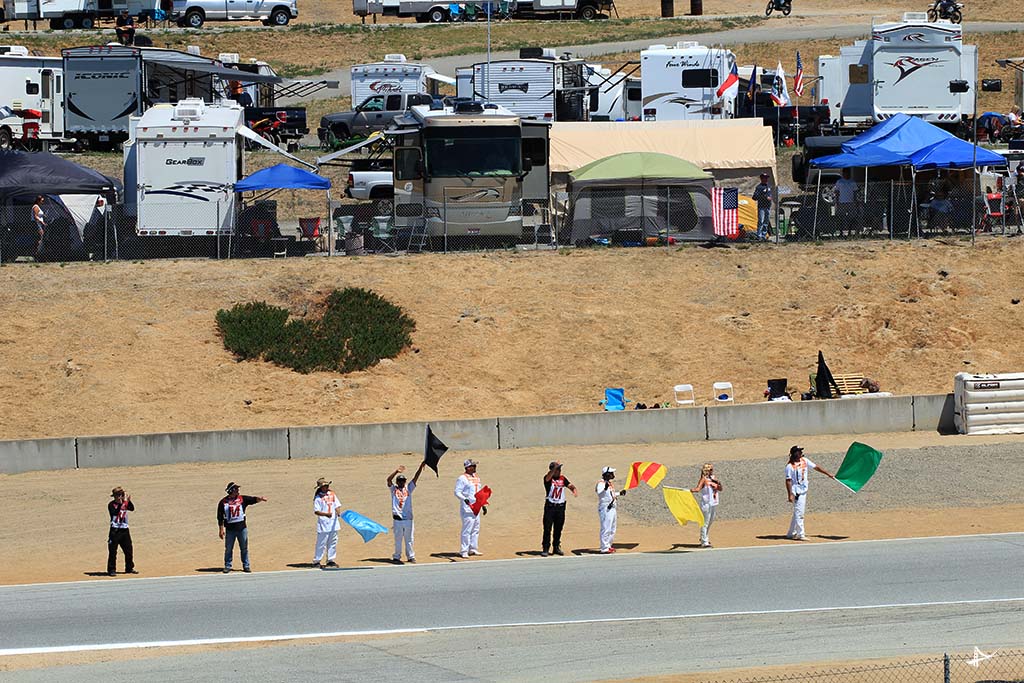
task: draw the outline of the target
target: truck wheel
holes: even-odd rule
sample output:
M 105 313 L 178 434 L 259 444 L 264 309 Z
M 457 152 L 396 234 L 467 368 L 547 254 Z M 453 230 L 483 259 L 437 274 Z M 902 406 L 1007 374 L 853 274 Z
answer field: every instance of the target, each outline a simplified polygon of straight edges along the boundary
M 75 16 L 65 16 L 60 19 L 60 23 L 61 29 L 66 30 L 70 30 L 76 28 L 77 22 Z
M 428 14 L 428 19 L 430 23 L 443 23 L 449 20 L 448 14 L 442 7 L 433 7 Z
M 0 129 L 0 150 L 10 150 L 13 146 L 13 137 L 11 131 L 5 127 Z
M 272 13 L 270 19 L 271 26 L 286 26 L 290 20 L 290 15 L 287 9 L 281 8 L 277 8 Z
M 582 20 L 589 21 L 597 19 L 598 15 L 597 7 L 593 5 L 588 4 L 580 7 L 578 11 L 578 18 Z
M 82 29 L 93 29 L 95 25 L 94 19 L 91 17 L 85 16 L 81 18 L 79 24 Z
M 350 131 L 344 126 L 339 126 L 333 131 L 335 137 L 340 144 L 350 139 L 351 135 Z
M 197 29 L 201 28 L 206 21 L 202 12 L 197 10 L 191 10 L 186 13 L 184 19 L 185 27 Z

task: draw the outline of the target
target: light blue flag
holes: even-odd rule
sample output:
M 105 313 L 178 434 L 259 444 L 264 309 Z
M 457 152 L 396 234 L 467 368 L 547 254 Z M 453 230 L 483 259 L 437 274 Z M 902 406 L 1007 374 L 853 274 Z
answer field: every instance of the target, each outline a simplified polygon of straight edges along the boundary
M 373 539 L 378 533 L 388 533 L 388 529 L 380 524 L 352 510 L 346 510 L 340 517 L 361 535 L 365 543 Z

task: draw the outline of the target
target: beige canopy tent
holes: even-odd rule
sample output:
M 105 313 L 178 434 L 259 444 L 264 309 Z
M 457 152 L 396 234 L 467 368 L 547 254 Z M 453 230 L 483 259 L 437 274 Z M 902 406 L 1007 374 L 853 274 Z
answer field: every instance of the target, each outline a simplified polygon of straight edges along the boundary
M 730 119 L 725 120 L 635 122 L 557 122 L 552 124 L 550 132 L 550 168 L 552 173 L 568 173 L 599 159 L 626 152 L 657 152 L 685 159 L 710 172 L 718 180 L 756 176 L 764 171 L 777 178 L 775 148 L 770 127 L 764 126 L 761 119 Z

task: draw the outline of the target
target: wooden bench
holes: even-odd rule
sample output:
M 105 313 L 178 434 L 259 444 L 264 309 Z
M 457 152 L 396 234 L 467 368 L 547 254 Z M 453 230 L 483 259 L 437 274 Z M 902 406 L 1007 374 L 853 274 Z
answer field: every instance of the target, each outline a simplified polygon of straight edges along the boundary
M 833 376 L 840 393 L 844 395 L 853 394 L 863 394 L 868 391 L 860 385 L 864 378 L 863 374 L 837 374 Z

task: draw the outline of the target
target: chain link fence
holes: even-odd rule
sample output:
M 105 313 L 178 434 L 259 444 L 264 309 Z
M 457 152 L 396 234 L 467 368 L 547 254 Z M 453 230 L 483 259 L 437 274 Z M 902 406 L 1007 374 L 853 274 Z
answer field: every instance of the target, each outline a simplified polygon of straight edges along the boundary
M 995 650 L 986 653 L 976 649 L 973 653 L 955 654 L 845 667 L 822 667 L 818 670 L 806 670 L 800 673 L 770 675 L 751 678 L 718 679 L 715 683 L 936 683 L 1024 683 L 1024 650 Z

